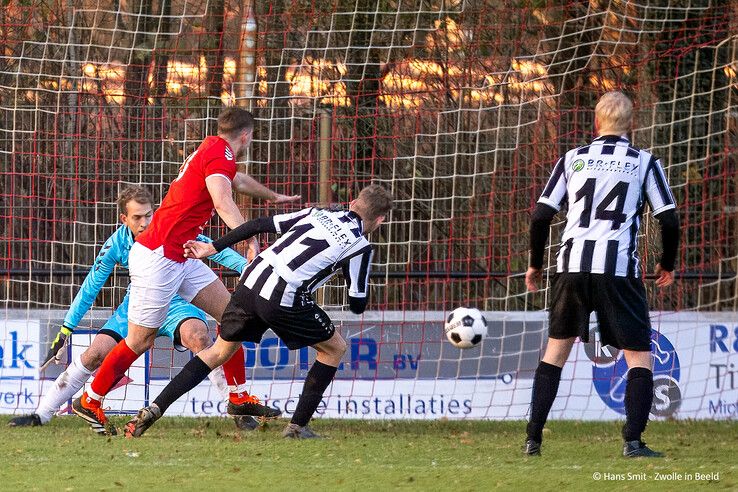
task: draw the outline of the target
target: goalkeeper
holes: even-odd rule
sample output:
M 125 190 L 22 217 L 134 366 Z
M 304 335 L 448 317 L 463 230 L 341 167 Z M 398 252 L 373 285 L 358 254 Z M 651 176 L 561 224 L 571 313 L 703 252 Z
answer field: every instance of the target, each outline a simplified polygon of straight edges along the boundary
M 66 315 L 62 326 L 54 341 L 41 369 L 57 360 L 69 337 L 91 306 L 116 265 L 127 267 L 129 251 L 135 237 L 147 227 L 153 214 L 151 196 L 143 187 L 128 187 L 118 197 L 121 225 L 111 237 L 105 242 Z M 48 423 L 61 406 L 80 390 L 105 357 L 127 333 L 128 323 L 127 319 L 129 298 L 128 293 L 113 315 L 98 332 L 90 346 L 67 367 L 40 401 L 35 413 L 16 417 L 9 422 L 9 426 L 36 426 Z M 176 296 L 171 305 L 165 322 L 159 330 L 157 336 L 166 336 L 172 339 L 175 349 L 182 351 L 188 349 L 197 354 L 212 343 L 207 330 L 205 312 Z M 223 366 L 230 383 L 237 385 L 245 385 L 243 350 Z M 247 260 L 232 250 L 228 249 L 209 258 L 223 266 L 241 273 L 247 264 Z M 224 399 L 228 399 L 228 384 L 224 376 L 224 370 L 212 372 L 211 382 L 221 391 Z M 253 429 L 259 424 L 250 416 L 234 416 L 238 428 Z M 114 427 L 90 426 L 100 434 L 114 433 Z

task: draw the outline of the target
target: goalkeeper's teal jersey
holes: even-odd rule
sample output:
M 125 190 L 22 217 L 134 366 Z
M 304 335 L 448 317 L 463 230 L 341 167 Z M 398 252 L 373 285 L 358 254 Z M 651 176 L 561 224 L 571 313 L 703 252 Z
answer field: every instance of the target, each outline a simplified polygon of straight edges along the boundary
M 77 327 L 81 320 L 91 307 L 103 286 L 117 265 L 127 269 L 129 253 L 134 241 L 133 234 L 127 226 L 121 225 L 104 243 L 97 256 L 79 291 L 76 295 L 64 319 L 63 325 L 72 330 Z M 246 259 L 231 249 L 226 249 L 208 258 L 227 268 L 241 273 L 248 263 Z M 199 235 L 196 240 L 207 242 L 212 242 L 207 236 Z M 186 302 L 176 295 L 172 302 L 177 301 Z

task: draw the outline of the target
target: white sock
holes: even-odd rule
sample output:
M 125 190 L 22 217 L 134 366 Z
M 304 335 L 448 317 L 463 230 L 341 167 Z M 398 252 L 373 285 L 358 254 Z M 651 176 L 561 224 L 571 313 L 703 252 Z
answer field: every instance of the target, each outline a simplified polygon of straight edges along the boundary
M 236 385 L 229 385 L 230 393 L 248 393 L 249 386 L 247 382 L 242 384 Z
M 210 372 L 208 376 L 211 382 L 218 390 L 221 395 L 221 400 L 227 400 L 229 397 L 229 387 L 226 380 L 222 366 L 220 366 Z
M 81 361 L 81 356 L 78 356 L 67 368 L 63 373 L 59 375 L 50 389 L 41 399 L 36 412 L 39 416 L 42 423 L 48 423 L 52 417 L 59 409 L 62 404 L 67 401 L 82 388 L 93 372 L 84 367 Z

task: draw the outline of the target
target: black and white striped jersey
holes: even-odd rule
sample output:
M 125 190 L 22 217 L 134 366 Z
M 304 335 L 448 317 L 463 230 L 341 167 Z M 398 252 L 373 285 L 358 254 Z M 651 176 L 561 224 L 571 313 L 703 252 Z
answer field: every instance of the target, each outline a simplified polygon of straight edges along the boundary
M 368 281 L 372 256 L 372 246 L 363 234 L 363 225 L 360 217 L 355 212 L 312 208 L 289 214 L 276 215 L 272 218 L 276 232 L 284 234 L 275 243 L 260 253 L 244 273 L 242 283 L 263 298 L 287 307 L 296 307 L 304 304 L 307 296 L 330 279 L 339 269 L 344 273 L 350 299 L 367 299 Z
M 624 136 L 603 136 L 594 140 L 591 144 L 571 150 L 558 160 L 546 187 L 538 201 L 558 211 L 564 204 L 568 205 L 567 220 L 557 259 L 557 272 L 585 272 L 610 274 L 623 277 L 640 277 L 637 238 L 641 217 L 647 201 L 654 215 L 675 208 L 675 201 L 669 187 L 659 160 L 647 151 L 633 147 Z

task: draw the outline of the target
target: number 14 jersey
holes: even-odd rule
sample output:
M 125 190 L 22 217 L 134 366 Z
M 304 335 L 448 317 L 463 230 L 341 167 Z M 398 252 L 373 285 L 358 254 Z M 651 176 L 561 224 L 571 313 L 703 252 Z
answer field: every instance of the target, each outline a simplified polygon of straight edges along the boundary
M 557 272 L 586 272 L 608 274 L 623 277 L 640 277 L 637 239 L 641 217 L 647 201 L 654 216 L 666 210 L 675 208 L 675 203 L 659 160 L 648 152 L 632 146 L 625 137 L 603 136 L 594 140 L 591 144 L 571 150 L 559 159 L 538 202 L 559 210 L 565 203 L 568 207 L 566 224 L 557 258 Z

